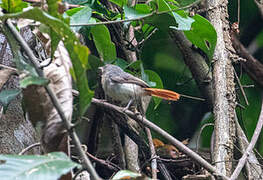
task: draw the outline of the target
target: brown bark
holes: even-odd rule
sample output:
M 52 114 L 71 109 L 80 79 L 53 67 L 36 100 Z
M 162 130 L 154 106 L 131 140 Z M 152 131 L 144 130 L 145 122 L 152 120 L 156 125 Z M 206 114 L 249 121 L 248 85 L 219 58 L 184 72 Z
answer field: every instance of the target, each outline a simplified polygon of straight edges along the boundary
M 231 175 L 232 169 L 232 164 L 234 144 L 235 129 L 234 125 L 235 103 L 235 89 L 234 76 L 232 64 L 229 54 L 231 54 L 229 50 L 230 48 L 232 50 L 230 35 L 229 35 L 228 14 L 227 6 L 228 0 L 207 0 L 207 17 L 211 22 L 215 29 L 217 33 L 217 43 L 214 54 L 213 58 L 214 66 L 213 72 L 213 76 L 214 98 L 215 98 L 213 111 L 215 124 L 214 131 L 214 145 L 213 160 L 218 171 L 227 176 Z
M 0 153 L 13 154 L 17 154 L 25 148 L 30 145 L 35 143 L 39 141 L 39 138 L 36 133 L 31 123 L 25 118 L 21 102 L 23 97 L 19 96 L 10 103 L 7 110 L 5 114 L 0 113 Z M 8 66 L 13 66 L 12 58 L 13 58 L 9 47 L 4 36 L 0 34 L 0 64 Z M 19 87 L 18 80 L 18 75 L 11 75 L 4 84 L 4 86 L 0 88 L 2 90 L 16 89 Z M 40 152 L 38 148 L 36 148 L 26 153 L 35 154 L 39 154 Z M 2 106 L 0 106 L 0 109 L 2 109 Z

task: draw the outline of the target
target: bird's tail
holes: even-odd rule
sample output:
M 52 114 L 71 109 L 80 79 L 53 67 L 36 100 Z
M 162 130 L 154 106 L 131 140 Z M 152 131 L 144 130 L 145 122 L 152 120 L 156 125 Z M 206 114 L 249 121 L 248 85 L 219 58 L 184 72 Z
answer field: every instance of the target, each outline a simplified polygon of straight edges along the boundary
M 163 89 L 151 88 L 144 88 L 149 95 L 161 98 L 167 100 L 177 101 L 180 97 L 180 94 L 177 93 L 173 91 Z

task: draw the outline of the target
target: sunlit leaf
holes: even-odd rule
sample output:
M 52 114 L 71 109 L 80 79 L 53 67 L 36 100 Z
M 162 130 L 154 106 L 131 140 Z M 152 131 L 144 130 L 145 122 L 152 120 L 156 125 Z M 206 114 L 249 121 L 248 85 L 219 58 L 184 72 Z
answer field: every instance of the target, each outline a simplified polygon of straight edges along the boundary
M 70 23 L 73 24 L 85 24 L 89 23 L 89 21 L 91 17 L 92 9 L 89 7 L 85 7 L 81 9 L 78 10 L 80 11 L 74 11 L 74 13 L 72 12 L 66 14 L 71 14 L 70 19 Z M 77 32 L 81 27 L 82 26 L 79 26 L 75 27 L 71 27 L 71 29 Z M 72 11 L 71 9 L 70 11 Z
M 194 15 L 196 16 L 192 17 L 195 21 L 193 23 L 190 31 L 184 31 L 184 33 L 189 40 L 195 45 L 205 52 L 208 56 L 210 60 L 211 59 L 213 55 L 217 40 L 217 36 L 216 32 L 214 28 L 208 20 L 199 15 Z
M 24 2 L 21 0 L 2 0 L 2 3 L 0 4 L 2 8 L 6 10 L 7 12 L 12 13 L 20 12 L 24 9 L 22 8 L 26 8 L 28 5 L 28 3 Z
M 123 9 L 124 9 L 125 17 L 126 18 L 128 19 L 141 18 L 148 16 L 151 12 L 151 11 L 150 7 L 145 4 L 138 4 L 137 6 L 136 4 L 136 9 L 129 7 L 125 5 Z
M 178 30 L 190 30 L 191 28 L 191 26 L 194 21 L 194 19 L 193 19 L 188 16 L 184 17 L 178 14 L 180 13 L 178 12 L 179 13 L 173 12 L 172 13 L 175 19 L 178 24 L 178 26 L 170 26 L 170 28 Z
M 109 0 L 109 1 L 114 3 L 118 5 L 120 7 L 121 7 L 127 4 L 128 0 Z
M 70 160 L 70 158 L 61 152 L 54 152 L 46 155 L 0 155 L 0 176 L 2 180 L 8 180 L 21 179 L 25 180 L 40 179 L 51 180 L 58 179 L 61 175 L 65 174 L 75 167 L 80 165 Z
M 105 62 L 110 62 L 116 59 L 116 49 L 114 44 L 111 40 L 111 37 L 108 28 L 104 25 L 96 25 L 98 26 L 93 26 L 91 29 L 91 33 L 93 37 L 94 42 L 100 56 L 101 57 L 102 57 Z

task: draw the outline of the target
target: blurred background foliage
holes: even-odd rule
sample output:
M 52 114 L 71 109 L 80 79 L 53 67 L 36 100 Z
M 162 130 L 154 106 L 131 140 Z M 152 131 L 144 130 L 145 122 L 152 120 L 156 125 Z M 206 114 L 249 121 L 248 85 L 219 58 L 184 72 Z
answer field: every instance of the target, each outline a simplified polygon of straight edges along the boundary
M 147 39 L 138 52 L 139 56 L 145 70 L 151 70 L 157 73 L 160 77 L 163 84 L 163 88 L 175 91 L 179 93 L 194 96 L 201 97 L 199 90 L 183 60 L 180 52 L 170 38 L 167 30 L 159 28 L 149 39 Z M 185 98 L 181 98 L 178 102 L 173 102 L 161 101 L 160 105 L 156 108 L 152 101 L 147 112 L 147 118 L 155 123 L 177 138 L 181 140 L 188 138 L 192 138 L 200 132 L 200 128 L 206 123 L 213 122 L 213 118 L 208 108 L 204 102 L 194 100 Z M 239 37 L 241 41 L 257 59 L 262 62 L 263 56 L 263 24 L 257 7 L 253 1 L 241 1 L 240 8 L 240 32 Z M 250 139 L 254 131 L 259 115 L 261 103 L 261 88 L 246 75 L 239 63 L 234 64 L 237 73 L 243 85 L 254 85 L 254 87 L 244 88 L 250 104 L 246 105 L 237 85 L 237 97 L 238 101 L 237 112 L 240 123 L 248 137 Z M 230 25 L 238 21 L 238 5 L 236 0 L 229 0 L 229 17 Z M 213 128 L 211 125 L 203 129 L 201 143 L 203 147 L 209 147 L 210 143 L 210 139 Z M 91 8 L 104 13 L 107 11 L 101 4 L 93 3 Z M 87 42 L 90 40 L 89 34 L 90 28 L 81 29 Z M 186 5 L 194 2 L 194 0 L 182 1 L 176 1 L 181 5 Z M 82 0 L 67 0 L 68 3 L 79 4 L 83 4 Z M 258 148 L 262 154 L 263 152 L 262 136 L 258 144 Z M 137 39 L 141 39 L 143 34 L 136 32 Z M 107 12 L 109 16 L 114 17 L 114 14 Z M 159 22 L 166 21 L 164 16 Z M 162 139 L 156 134 L 153 136 Z M 90 2 L 85 1 L 86 5 Z M 195 140 L 192 144 L 195 145 Z

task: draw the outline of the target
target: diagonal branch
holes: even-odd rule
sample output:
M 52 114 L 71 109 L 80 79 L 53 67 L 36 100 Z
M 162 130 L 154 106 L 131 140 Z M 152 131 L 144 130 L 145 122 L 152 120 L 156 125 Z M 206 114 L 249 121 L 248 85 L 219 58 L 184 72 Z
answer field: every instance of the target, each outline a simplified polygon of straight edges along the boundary
M 125 111 L 125 113 L 124 112 L 124 108 L 105 102 L 105 101 L 93 98 L 92 103 L 96 105 L 122 114 L 125 114 L 131 118 L 147 127 L 155 131 L 161 135 L 165 138 L 172 144 L 181 151 L 186 154 L 195 161 L 201 165 L 206 169 L 212 173 L 218 176 L 221 176 L 223 179 L 228 180 L 229 178 L 217 171 L 217 169 L 209 163 L 196 153 L 186 146 L 181 142 L 176 139 L 168 133 L 156 125 L 140 115 L 136 115 L 136 114 L 128 110 Z
M 246 162 L 247 158 L 250 154 L 254 147 L 257 141 L 261 131 L 263 124 L 263 99 L 262 101 L 261 112 L 259 118 L 256 128 L 252 137 L 251 141 L 248 146 L 246 150 L 243 154 L 239 161 L 237 166 L 232 175 L 231 176 L 230 180 L 236 180 Z
M 233 46 L 237 52 L 242 58 L 246 59 L 246 61 L 241 61 L 241 62 L 244 66 L 245 71 L 247 72 L 250 77 L 262 87 L 263 87 L 263 64 L 261 63 L 250 54 L 247 50 L 236 37 L 233 33 L 232 36 L 232 40 Z

